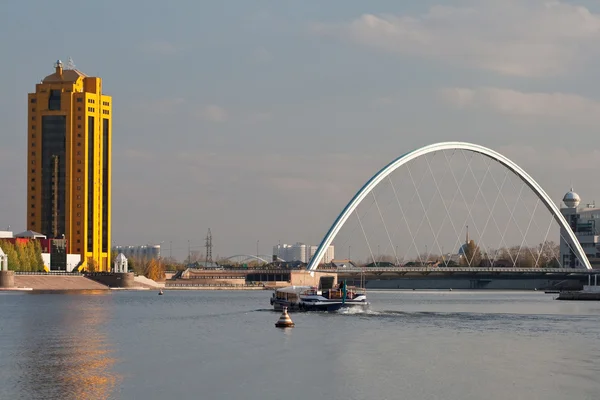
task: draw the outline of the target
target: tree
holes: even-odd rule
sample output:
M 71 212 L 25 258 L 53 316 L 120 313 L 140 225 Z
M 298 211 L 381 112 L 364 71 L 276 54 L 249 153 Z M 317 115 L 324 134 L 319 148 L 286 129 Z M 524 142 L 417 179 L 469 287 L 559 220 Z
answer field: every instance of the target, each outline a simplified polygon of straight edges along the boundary
M 477 245 L 475 244 L 474 240 L 470 240 L 464 248 L 463 259 L 462 257 L 463 262 L 463 266 L 477 267 L 481 264 L 482 256 L 481 251 Z
M 35 263 L 34 263 L 39 271 L 43 271 L 44 269 L 44 262 L 42 256 L 42 249 L 39 241 L 35 240 L 34 243 L 34 253 Z M 50 268 L 49 264 L 47 268 Z
M 8 258 L 8 269 L 12 271 L 19 271 L 20 269 L 19 260 L 17 252 L 15 248 L 14 244 L 8 241 L 2 240 L 0 242 L 0 246 Z
M 539 257 L 539 267 L 554 267 L 554 265 L 559 264 L 560 248 L 555 242 L 551 241 L 546 241 L 538 245 Z
M 93 273 L 97 271 L 98 269 L 98 264 L 96 260 L 91 257 L 88 257 L 87 264 L 87 271 L 91 273 Z
M 43 271 L 43 261 L 41 255 L 41 246 L 37 240 L 31 240 L 26 243 L 25 247 L 25 251 L 29 260 L 30 264 L 30 271 L 38 272 L 39 271 Z
M 19 262 L 19 271 L 23 271 L 26 272 L 31 271 L 31 261 L 29 255 L 29 254 L 26 248 L 26 244 L 24 244 L 21 242 L 17 242 L 15 246 Z
M 164 269 L 164 265 L 155 259 L 151 259 L 147 264 L 145 273 L 144 275 L 148 278 L 157 281 L 164 280 L 165 276 Z

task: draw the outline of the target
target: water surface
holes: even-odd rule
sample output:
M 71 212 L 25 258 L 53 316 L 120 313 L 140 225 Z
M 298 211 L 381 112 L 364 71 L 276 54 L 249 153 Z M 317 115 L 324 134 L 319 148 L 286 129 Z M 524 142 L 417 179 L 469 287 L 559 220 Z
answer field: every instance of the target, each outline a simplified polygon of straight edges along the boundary
M 600 302 L 560 302 L 540 292 L 370 291 L 371 310 L 364 313 L 315 313 L 291 314 L 297 328 L 280 331 L 273 326 L 280 315 L 268 310 L 270 291 L 168 291 L 161 297 L 154 291 L 140 292 L 117 291 L 66 294 L 0 293 L 0 399 L 256 399 L 487 399 L 600 399 Z

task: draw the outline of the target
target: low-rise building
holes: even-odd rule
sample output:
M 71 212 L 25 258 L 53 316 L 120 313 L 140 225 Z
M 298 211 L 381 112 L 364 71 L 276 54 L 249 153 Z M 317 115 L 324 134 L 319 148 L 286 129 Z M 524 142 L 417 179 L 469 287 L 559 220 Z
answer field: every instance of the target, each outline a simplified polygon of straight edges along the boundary
M 114 246 L 112 250 L 117 253 L 121 253 L 128 258 L 151 259 L 159 259 L 161 256 L 161 248 L 160 243 L 156 245 L 149 245 L 127 246 Z
M 279 244 L 273 247 L 273 255 L 282 260 L 290 262 L 298 261 L 304 263 L 309 263 L 312 258 L 318 249 L 318 246 L 311 245 L 307 245 L 298 241 L 297 243 L 292 245 L 286 244 Z M 330 245 L 327 249 L 321 261 L 323 263 L 330 263 L 334 258 L 334 246 Z
M 560 210 L 570 226 L 581 245 L 590 262 L 594 268 L 600 267 L 600 209 L 593 204 L 588 204 L 583 207 L 579 207 L 581 201 L 580 196 L 571 189 L 563 198 L 563 205 Z M 562 227 L 560 233 L 560 262 L 564 268 L 582 268 L 584 267 L 575 254 L 572 247 L 566 239 L 568 236 Z

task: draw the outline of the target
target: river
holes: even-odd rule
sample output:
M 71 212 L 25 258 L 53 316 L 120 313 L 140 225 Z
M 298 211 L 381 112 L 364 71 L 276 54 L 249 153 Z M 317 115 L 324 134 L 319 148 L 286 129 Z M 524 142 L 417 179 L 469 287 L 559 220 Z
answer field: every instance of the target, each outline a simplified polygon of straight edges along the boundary
M 297 327 L 283 331 L 273 326 L 280 314 L 269 310 L 269 291 L 166 291 L 162 297 L 155 291 L 110 291 L 66 294 L 0 292 L 0 399 L 279 399 L 432 399 L 457 400 L 536 399 L 551 400 L 600 398 L 600 302 L 561 302 L 542 292 L 442 291 L 370 291 L 371 310 L 363 313 L 316 313 L 290 314 Z

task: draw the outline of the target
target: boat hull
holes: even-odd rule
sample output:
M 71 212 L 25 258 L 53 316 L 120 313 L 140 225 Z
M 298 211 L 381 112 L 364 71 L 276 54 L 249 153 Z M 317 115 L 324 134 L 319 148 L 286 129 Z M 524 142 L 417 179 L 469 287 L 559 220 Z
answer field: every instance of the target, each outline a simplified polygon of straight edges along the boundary
M 365 302 L 348 302 L 344 303 L 338 302 L 322 302 L 318 303 L 303 303 L 299 304 L 299 311 L 320 311 L 333 312 L 346 309 L 351 309 L 364 310 L 368 309 L 369 303 Z
M 275 311 L 282 311 L 284 307 L 289 311 L 325 311 L 332 312 L 344 309 L 354 309 L 365 310 L 369 308 L 369 303 L 365 301 L 348 301 L 344 302 L 338 301 L 329 301 L 307 302 L 299 301 L 301 302 L 293 302 L 277 299 L 271 299 L 271 304 Z

